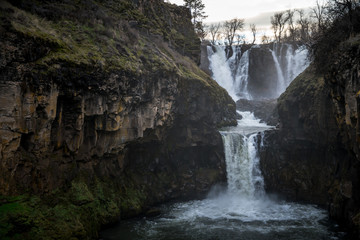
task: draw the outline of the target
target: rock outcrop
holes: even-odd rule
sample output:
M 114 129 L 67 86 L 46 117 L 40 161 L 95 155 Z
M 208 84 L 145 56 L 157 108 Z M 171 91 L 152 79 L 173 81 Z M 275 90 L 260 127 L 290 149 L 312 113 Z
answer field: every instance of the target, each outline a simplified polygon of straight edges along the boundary
M 252 48 L 249 53 L 249 69 L 248 91 L 254 99 L 258 99 L 269 98 L 267 99 L 275 98 L 277 96 L 278 73 L 277 74 L 275 63 L 272 55 L 271 48 L 272 46 L 267 45 L 263 45 L 260 47 Z
M 145 211 L 148 206 L 175 198 L 194 198 L 206 193 L 214 182 L 225 181 L 225 167 L 222 141 L 216 127 L 235 124 L 235 104 L 223 88 L 197 67 L 200 57 L 200 43 L 193 30 L 188 9 L 165 3 L 161 0 L 143 1 L 83 1 L 78 4 L 66 1 L 39 4 L 35 1 L 17 1 L 12 5 L 6 2 L 0 2 L 0 57 L 0 213 L 0 238 L 14 238 L 42 239 L 46 237 L 62 239 L 95 237 L 100 226 L 114 220 L 119 216 L 130 217 Z
M 359 163 L 358 152 L 359 142 L 358 135 L 359 107 L 358 90 L 360 67 L 359 57 L 360 46 L 359 37 L 355 37 L 342 44 L 333 55 L 331 67 L 326 75 L 317 73 L 313 65 L 294 80 L 284 94 L 279 98 L 277 107 L 280 123 L 280 129 L 269 131 L 265 134 L 265 146 L 261 152 L 261 165 L 268 191 L 278 193 L 293 200 L 304 201 L 320 204 L 328 207 L 331 217 L 337 220 L 343 225 L 355 230 L 355 238 L 358 238 L 360 201 L 359 182 Z

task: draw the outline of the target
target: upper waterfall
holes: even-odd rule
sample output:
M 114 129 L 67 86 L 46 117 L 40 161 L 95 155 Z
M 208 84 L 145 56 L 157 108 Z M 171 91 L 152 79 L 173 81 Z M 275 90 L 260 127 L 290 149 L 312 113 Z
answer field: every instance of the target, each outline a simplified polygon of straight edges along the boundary
M 226 89 L 231 97 L 236 101 L 240 99 L 270 99 L 279 97 L 295 77 L 306 69 L 310 63 L 307 57 L 308 51 L 303 45 L 299 47 L 289 44 L 270 44 L 265 45 L 254 45 L 248 49 L 238 46 L 232 46 L 232 53 L 231 57 L 227 57 L 226 46 L 207 46 L 207 54 L 209 61 L 209 69 L 211 70 L 212 76 L 219 84 Z

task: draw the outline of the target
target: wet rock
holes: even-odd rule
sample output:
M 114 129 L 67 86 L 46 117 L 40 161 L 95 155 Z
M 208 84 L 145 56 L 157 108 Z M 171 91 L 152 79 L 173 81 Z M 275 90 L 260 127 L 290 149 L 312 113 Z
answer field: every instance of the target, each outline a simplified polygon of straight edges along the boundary
M 240 120 L 244 117 L 239 113 L 237 111 L 236 115 L 236 119 L 239 120 Z
M 147 212 L 146 210 L 145 216 L 149 218 L 155 217 L 160 215 L 161 214 L 161 210 L 157 208 L 152 208 L 153 209 L 149 209 Z
M 277 75 L 275 63 L 271 52 L 268 47 L 262 47 L 258 48 L 252 48 L 249 54 L 249 70 L 248 90 L 252 97 L 258 99 L 267 98 L 273 98 L 277 96 L 277 82 L 278 75 Z

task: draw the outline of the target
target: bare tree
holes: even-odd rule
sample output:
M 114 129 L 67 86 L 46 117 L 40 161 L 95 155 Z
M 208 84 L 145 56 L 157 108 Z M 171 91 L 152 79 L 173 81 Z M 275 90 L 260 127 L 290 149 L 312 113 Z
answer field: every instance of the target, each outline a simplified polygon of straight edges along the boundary
M 226 38 L 228 46 L 232 46 L 234 39 L 236 35 L 236 32 L 242 30 L 244 25 L 244 19 L 241 19 L 235 18 L 233 19 L 225 22 L 224 25 L 225 38 Z
M 278 42 L 281 42 L 282 36 L 286 23 L 288 20 L 287 16 L 285 13 L 287 12 L 278 12 L 280 13 L 275 13 L 274 16 L 271 17 L 271 22 L 275 37 Z
M 244 34 L 238 34 L 236 35 L 237 45 L 243 44 L 246 44 L 246 38 Z
M 299 14 L 299 18 L 297 22 L 299 25 L 299 34 L 300 39 L 303 43 L 307 43 L 309 41 L 310 35 L 310 22 L 309 18 L 306 17 L 304 12 L 301 8 L 301 10 L 297 10 L 298 14 Z
M 211 36 L 211 42 L 214 46 L 215 45 L 215 41 L 218 37 L 220 33 L 221 27 L 221 23 L 213 23 L 215 24 L 210 24 L 208 28 L 208 31 Z
M 252 45 L 253 44 L 256 42 L 257 29 L 255 24 L 250 24 L 250 29 L 252 33 L 253 37 Z
M 316 19 L 318 31 L 324 30 L 325 28 L 325 24 L 326 10 L 327 8 L 325 3 L 318 0 L 316 2 L 316 6 L 312 8 L 311 7 L 312 14 L 312 18 Z
M 296 29 L 294 21 L 294 18 L 295 10 L 292 10 L 290 9 L 286 11 L 286 15 L 288 26 L 289 38 L 290 36 L 291 41 L 295 42 L 296 38 Z
M 196 32 L 197 36 L 202 40 L 200 41 L 204 41 L 208 33 L 207 29 L 209 28 L 204 24 L 203 26 L 203 24 L 199 22 L 195 23 L 198 25 L 194 27 L 197 29 Z
M 261 40 L 262 44 L 266 44 L 270 42 L 270 38 L 264 33 L 261 38 Z
M 273 29 L 275 40 L 276 42 L 278 39 L 278 31 L 279 27 L 278 23 L 275 19 L 275 16 L 272 16 L 271 19 L 271 23 L 272 27 L 271 28 Z

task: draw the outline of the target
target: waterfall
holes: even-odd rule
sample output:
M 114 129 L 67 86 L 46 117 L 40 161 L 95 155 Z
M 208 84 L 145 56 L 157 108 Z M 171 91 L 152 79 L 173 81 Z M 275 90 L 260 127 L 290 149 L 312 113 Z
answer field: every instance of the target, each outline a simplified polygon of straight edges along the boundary
M 281 93 L 285 91 L 286 87 L 287 87 L 286 84 L 283 72 L 281 68 L 281 66 L 278 58 L 275 52 L 276 51 L 271 51 L 273 59 L 275 64 L 277 75 L 277 93 L 279 97 Z
M 279 44 L 274 44 L 274 49 L 270 50 L 275 64 L 277 76 L 277 93 L 279 97 L 286 89 L 295 78 L 309 66 L 310 62 L 308 59 L 308 51 L 305 46 L 300 46 L 295 51 L 291 44 L 280 44 L 280 50 L 279 48 Z M 283 48 L 286 47 L 286 52 L 283 57 Z
M 252 97 L 250 93 L 249 95 L 248 89 L 249 69 L 249 51 L 245 51 L 241 57 L 240 60 L 238 68 L 236 73 L 234 85 L 235 91 L 239 97 L 240 98 L 248 99 L 252 99 Z
M 222 136 L 224 145 L 226 164 L 228 191 L 229 194 L 241 195 L 241 197 L 250 198 L 257 198 L 264 195 L 264 182 L 259 165 L 259 159 L 257 145 L 258 133 L 270 128 L 270 126 L 260 122 L 260 120 L 255 118 L 253 114 L 249 112 L 238 112 L 244 117 L 238 121 L 238 126 L 220 132 Z M 262 145 L 262 139 L 259 144 Z
M 264 94 L 263 98 L 277 98 L 301 72 L 305 70 L 310 63 L 307 57 L 308 52 L 304 45 L 295 49 L 291 44 L 274 44 L 272 49 L 267 45 L 254 45 L 244 52 L 240 46 L 232 46 L 233 54 L 228 60 L 225 50 L 226 46 L 207 46 L 207 53 L 210 65 L 209 68 L 213 74 L 212 76 L 222 87 L 226 89 L 231 97 L 236 101 L 240 99 L 246 99 L 250 100 L 262 97 L 258 93 L 259 91 Z M 256 71 L 262 72 L 262 76 L 254 76 L 254 70 L 249 72 L 250 67 Z M 271 67 L 273 63 L 275 68 Z M 256 51 L 253 55 L 253 51 Z
M 233 54 L 228 60 L 225 51 L 225 46 L 208 46 L 207 48 L 209 59 L 210 64 L 210 68 L 213 74 L 213 78 L 219 83 L 219 85 L 226 89 L 230 96 L 236 101 L 241 98 L 251 99 L 251 95 L 249 94 L 247 89 L 249 60 L 249 55 L 247 51 L 241 56 L 240 61 L 238 58 L 241 54 L 240 48 L 232 46 Z M 215 48 L 215 51 L 212 49 Z
M 259 168 L 259 159 L 257 155 L 256 142 L 255 141 L 257 134 L 253 134 L 247 137 L 237 133 L 223 133 L 222 137 L 223 137 L 227 170 L 228 191 L 232 193 L 239 194 L 246 197 L 262 196 L 264 193 L 264 181 Z
M 288 81 L 287 85 L 289 85 L 292 80 L 294 79 L 309 66 L 310 62 L 308 59 L 307 54 L 308 56 L 308 51 L 304 45 L 300 47 L 294 51 L 293 51 L 292 47 L 287 50 L 292 50 L 287 52 L 287 59 L 288 64 L 287 69 L 287 77 Z

